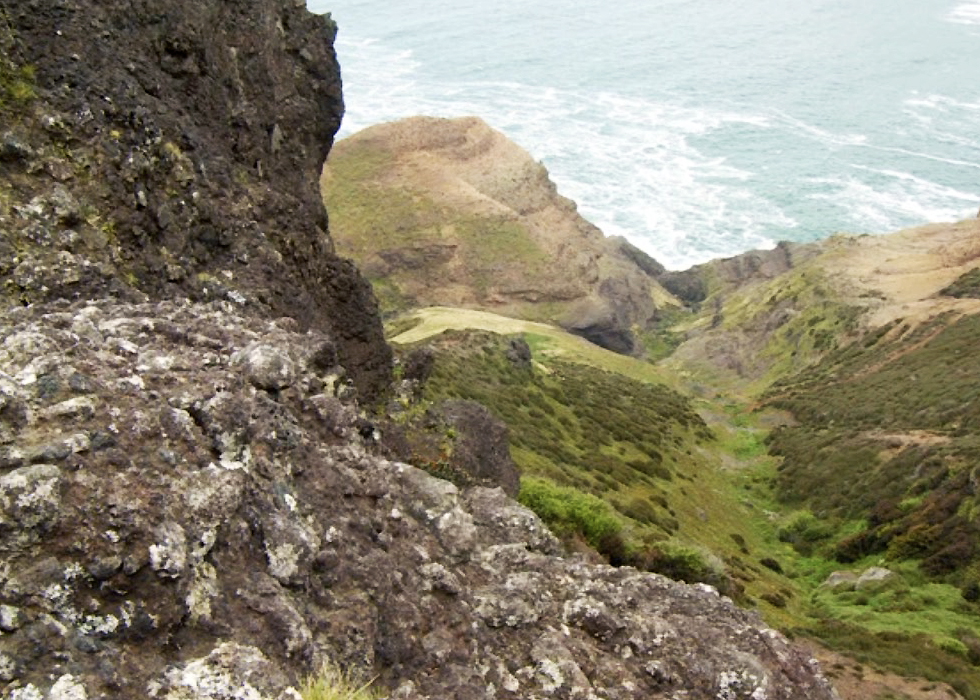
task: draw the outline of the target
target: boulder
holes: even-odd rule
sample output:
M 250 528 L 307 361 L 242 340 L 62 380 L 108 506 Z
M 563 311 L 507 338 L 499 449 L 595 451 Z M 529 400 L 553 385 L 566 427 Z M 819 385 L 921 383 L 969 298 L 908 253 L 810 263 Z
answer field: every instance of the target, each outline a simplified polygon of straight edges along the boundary
M 562 557 L 560 544 L 537 517 L 496 487 L 454 485 L 401 462 L 384 459 L 358 429 L 357 405 L 335 395 L 314 355 L 333 339 L 237 312 L 225 302 L 124 304 L 112 300 L 34 305 L 0 314 L 0 367 L 21 386 L 22 418 L 8 425 L 4 445 L 20 455 L 87 435 L 87 447 L 58 453 L 57 461 L 18 466 L 3 473 L 3 565 L 0 576 L 0 674 L 11 698 L 295 698 L 299 680 L 329 663 L 409 698 L 647 697 L 668 696 L 831 700 L 836 695 L 807 654 L 708 586 L 690 586 L 653 574 Z M 477 461 L 504 442 L 480 406 L 451 401 L 442 408 Z M 251 380 L 236 359 L 254 347 L 270 347 L 293 359 L 293 381 L 273 392 Z M 46 411 L 73 396 L 89 399 L 90 409 L 50 420 Z M 102 341 L 77 332 L 85 318 L 101 331 Z

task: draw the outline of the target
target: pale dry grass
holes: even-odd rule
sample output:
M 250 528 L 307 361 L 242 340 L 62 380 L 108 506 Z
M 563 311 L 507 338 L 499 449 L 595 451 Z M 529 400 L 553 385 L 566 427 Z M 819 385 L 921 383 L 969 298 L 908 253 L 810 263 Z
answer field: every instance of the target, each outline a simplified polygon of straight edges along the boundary
M 385 695 L 378 690 L 371 687 L 373 680 L 366 683 L 359 683 L 350 674 L 331 664 L 325 664 L 317 674 L 307 679 L 300 687 L 300 694 L 303 700 L 379 700 Z
M 941 312 L 980 313 L 980 300 L 936 297 L 939 292 L 963 274 L 980 266 L 980 219 L 969 219 L 955 223 L 933 224 L 879 236 L 842 237 L 828 241 L 829 252 L 820 258 L 818 264 L 839 280 L 842 288 L 847 288 L 877 299 L 871 306 L 868 321 L 874 327 L 899 318 L 918 323 Z
M 419 324 L 391 339 L 395 344 L 408 344 L 421 341 L 439 334 L 447 330 L 483 330 L 503 335 L 524 334 L 534 350 L 535 356 L 542 355 L 587 365 L 626 376 L 638 381 L 659 383 L 677 389 L 682 380 L 678 373 L 629 356 L 619 354 L 605 349 L 553 325 L 515 319 L 484 311 L 446 307 L 429 307 L 408 313 L 409 318 L 421 320 Z

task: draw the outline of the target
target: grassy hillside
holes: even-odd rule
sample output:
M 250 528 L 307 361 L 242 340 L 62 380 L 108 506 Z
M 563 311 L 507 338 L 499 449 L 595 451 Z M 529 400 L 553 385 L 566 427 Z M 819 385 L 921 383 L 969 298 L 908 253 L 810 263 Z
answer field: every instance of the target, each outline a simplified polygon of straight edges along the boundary
M 449 330 L 430 339 L 437 352 L 435 366 L 426 388 L 427 400 L 454 397 L 479 400 L 510 426 L 512 454 L 523 474 L 521 498 L 573 546 L 579 541 L 591 545 L 611 561 L 663 572 L 685 580 L 711 582 L 729 594 L 751 603 L 764 596 L 778 600 L 783 582 L 776 573 L 751 557 L 750 544 L 759 544 L 764 535 L 744 526 L 750 518 L 733 487 L 716 467 L 718 445 L 731 444 L 751 456 L 760 453 L 760 443 L 710 429 L 691 400 L 663 384 L 636 379 L 598 366 L 603 360 L 594 355 L 590 364 L 579 362 L 555 336 L 527 336 L 535 350 L 535 362 L 525 366 L 508 359 L 509 338 L 485 332 Z M 614 365 L 629 359 L 603 350 Z M 569 347 L 576 348 L 579 339 L 567 335 Z M 649 366 L 634 360 L 638 375 Z
M 857 346 L 843 346 L 794 382 L 784 381 L 769 392 L 770 407 L 752 411 L 747 400 L 706 391 L 701 399 L 679 392 L 679 379 L 652 365 L 604 351 L 556 329 L 483 314 L 473 315 L 428 309 L 396 329 L 398 342 L 429 342 L 436 350 L 436 363 L 425 392 L 428 399 L 459 397 L 480 400 L 510 426 L 513 457 L 523 472 L 521 499 L 540 514 L 574 549 L 590 545 L 614 563 L 633 565 L 686 580 L 712 583 L 787 632 L 817 639 L 859 661 L 902 674 L 949 682 L 966 698 L 977 698 L 980 685 L 980 609 L 971 591 L 971 568 L 937 576 L 921 565 L 924 554 L 891 556 L 888 545 L 844 556 L 848 544 L 896 523 L 894 519 L 873 525 L 861 497 L 895 481 L 893 471 L 862 483 L 857 470 L 839 479 L 840 464 L 865 465 L 881 451 L 854 449 L 870 430 L 885 430 L 874 411 L 861 415 L 863 401 L 828 382 L 849 362 L 876 370 L 872 357 L 892 356 L 911 365 L 891 370 L 924 374 L 936 359 L 915 355 L 924 337 L 943 339 L 931 352 L 961 354 L 972 337 L 972 320 L 961 326 L 941 322 L 901 338 L 894 327 Z M 947 486 L 916 496 L 902 492 L 895 503 L 907 535 L 926 515 L 949 505 L 964 470 L 948 469 Z M 964 460 L 969 446 L 968 397 L 977 395 L 972 378 L 954 390 L 955 378 L 971 373 L 966 359 L 962 367 L 944 366 L 951 376 L 947 397 L 962 409 L 962 436 L 935 446 L 939 460 L 952 448 Z M 856 589 L 853 584 L 834 588 L 822 584 L 834 570 L 862 571 L 873 565 L 886 565 L 896 573 L 886 582 Z M 511 337 L 484 331 L 440 331 L 451 317 L 460 329 L 472 323 L 502 333 L 519 333 L 533 349 L 533 363 L 525 366 L 508 358 Z M 936 404 L 930 389 L 903 392 L 895 376 L 880 378 L 880 390 L 902 395 L 908 406 Z M 972 495 L 958 499 L 963 535 L 970 531 Z M 924 413 L 911 431 L 935 430 L 943 411 Z M 800 425 L 769 429 L 786 421 L 785 408 L 801 415 Z M 820 466 L 811 478 L 805 466 L 814 454 Z M 853 380 L 855 393 L 872 391 L 859 383 L 875 373 Z M 805 406 L 823 417 L 810 423 Z M 926 467 L 921 479 L 937 479 Z
M 836 351 L 806 372 L 773 386 L 766 402 L 790 410 L 800 423 L 774 432 L 769 443 L 774 454 L 784 457 L 778 481 L 783 500 L 803 504 L 837 522 L 850 520 L 861 523 L 859 531 L 834 543 L 832 555 L 843 563 L 878 554 L 890 562 L 914 561 L 927 576 L 960 586 L 966 595 L 976 598 L 980 575 L 980 495 L 977 488 L 980 468 L 980 316 L 954 317 L 943 315 L 913 329 L 899 322 L 883 327 L 860 342 Z

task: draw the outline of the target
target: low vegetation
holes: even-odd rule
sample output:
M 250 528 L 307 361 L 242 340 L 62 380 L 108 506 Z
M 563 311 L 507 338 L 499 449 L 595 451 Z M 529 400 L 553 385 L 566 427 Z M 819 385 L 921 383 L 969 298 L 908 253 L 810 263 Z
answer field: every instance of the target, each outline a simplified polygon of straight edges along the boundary
M 325 664 L 318 673 L 310 677 L 303 682 L 299 690 L 303 700 L 380 700 L 384 694 L 373 688 L 371 682 L 361 683 L 354 679 L 352 675 L 331 664 Z
M 36 95 L 35 71 L 32 65 L 20 65 L 10 58 L 16 45 L 17 40 L 7 18 L 0 9 L 0 111 L 8 111 L 21 107 L 32 100 Z
M 975 556 L 977 440 L 980 369 L 969 349 L 978 345 L 980 325 L 976 319 L 941 318 L 916 330 L 896 323 L 856 343 L 843 343 L 802 373 L 773 385 L 756 411 L 734 396 L 694 400 L 663 384 L 657 367 L 627 358 L 587 354 L 557 332 L 523 333 L 535 360 L 527 365 L 507 358 L 510 338 L 486 332 L 452 331 L 433 336 L 424 319 L 411 333 L 415 339 L 428 336 L 437 358 L 425 397 L 479 399 L 510 426 L 513 457 L 523 473 L 520 500 L 533 509 L 572 547 L 591 546 L 612 563 L 631 565 L 686 581 L 711 583 L 744 605 L 759 608 L 770 623 L 788 632 L 813 638 L 862 662 L 901 674 L 948 682 L 969 700 L 980 699 L 979 589 Z M 861 572 L 872 566 L 886 566 L 898 574 L 885 587 L 859 590 L 824 585 L 834 570 Z M 800 421 L 771 429 L 781 421 L 774 408 L 791 411 Z M 869 397 L 884 410 L 868 409 Z
M 660 572 L 681 580 L 710 583 L 734 597 L 747 601 L 780 590 L 779 574 L 747 558 L 748 552 L 724 556 L 733 546 L 729 534 L 756 547 L 762 535 L 743 526 L 749 522 L 731 487 L 712 465 L 710 455 L 727 436 L 716 437 L 691 400 L 665 385 L 569 359 L 578 342 L 562 345 L 550 337 L 527 335 L 536 360 L 526 365 L 507 357 L 512 339 L 485 332 L 447 331 L 431 339 L 437 357 L 426 391 L 426 399 L 463 398 L 480 401 L 509 425 L 512 454 L 523 474 L 520 500 L 537 512 L 568 545 L 589 544 L 612 563 Z M 607 356 L 614 364 L 629 360 L 637 376 L 651 373 L 649 364 L 609 353 L 589 357 L 594 363 Z
M 833 543 L 828 553 L 845 564 L 876 554 L 891 562 L 914 560 L 928 577 L 964 587 L 976 585 L 980 574 L 980 502 L 976 486 L 980 465 L 980 401 L 980 316 L 958 318 L 942 316 L 914 329 L 896 322 L 832 354 L 806 372 L 773 386 L 766 401 L 791 411 L 799 422 L 772 432 L 769 449 L 783 458 L 777 486 L 783 501 L 803 505 L 833 521 L 864 521 L 863 529 Z
M 980 298 L 980 268 L 976 268 L 958 277 L 955 281 L 940 292 L 941 295 L 959 298 Z
M 419 296 L 425 297 L 428 286 L 445 284 L 445 276 L 458 266 L 466 271 L 460 277 L 479 299 L 485 298 L 502 275 L 502 270 L 521 270 L 524 277 L 531 279 L 544 275 L 549 259 L 520 224 L 504 216 L 469 214 L 448 211 L 424 192 L 392 186 L 383 175 L 392 165 L 394 156 L 384 148 L 360 146 L 348 151 L 335 148 L 321 182 L 321 191 L 331 213 L 331 232 L 339 253 L 356 261 L 374 285 L 382 311 L 387 316 L 393 316 L 417 305 Z M 528 313 L 548 314 L 540 305 L 526 304 Z M 384 231 L 383 251 L 379 257 L 377 231 Z

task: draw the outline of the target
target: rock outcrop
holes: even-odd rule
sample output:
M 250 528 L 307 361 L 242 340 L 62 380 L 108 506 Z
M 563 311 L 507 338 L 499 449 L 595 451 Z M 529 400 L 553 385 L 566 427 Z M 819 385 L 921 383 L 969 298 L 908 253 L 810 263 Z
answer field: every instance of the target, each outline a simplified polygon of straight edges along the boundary
M 391 382 L 390 360 L 372 291 L 353 265 L 335 255 L 315 182 L 343 110 L 331 23 L 292 0 L 0 0 L 0 572 L 0 688 L 13 700 L 115 698 L 295 700 L 297 682 L 329 660 L 406 698 L 834 698 L 834 693 L 807 656 L 710 588 L 685 586 L 654 575 L 562 558 L 557 541 L 536 517 L 496 487 L 461 488 L 381 455 L 374 428 L 360 413 L 357 400 L 378 398 Z M 477 435 L 486 417 L 470 405 L 448 405 L 444 419 L 472 438 L 461 451 L 477 474 L 515 486 L 506 459 L 484 460 L 501 434 Z
M 127 299 L 225 299 L 269 316 L 290 315 L 306 327 L 330 331 L 341 358 L 365 397 L 374 397 L 390 380 L 390 360 L 370 287 L 351 264 L 335 255 L 316 181 L 343 113 L 339 71 L 333 49 L 334 25 L 291 0 L 246 0 L 229 4 L 193 0 L 0 0 L 0 45 L 3 49 L 0 106 L 0 175 L 5 183 L 0 198 L 0 275 L 4 303 L 112 295 Z
M 322 179 L 324 195 L 334 217 L 333 231 L 339 250 L 352 257 L 378 286 L 388 310 L 396 311 L 419 306 L 446 305 L 482 309 L 529 320 L 551 321 L 616 352 L 631 353 L 641 348 L 635 331 L 649 326 L 660 306 L 677 303 L 637 262 L 638 251 L 619 239 L 606 239 L 599 230 L 579 215 L 573 202 L 559 195 L 544 166 L 479 118 L 444 119 L 417 117 L 369 128 L 342 141 L 333 149 Z M 385 200 L 383 212 L 371 203 Z
M 0 630 L 0 672 L 10 697 L 287 698 L 298 678 L 328 659 L 391 689 L 393 698 L 641 697 L 819 699 L 836 697 L 809 660 L 778 634 L 707 586 L 686 586 L 655 575 L 561 558 L 558 543 L 538 519 L 495 487 L 462 489 L 407 465 L 371 455 L 339 367 L 324 359 L 335 355 L 330 336 L 300 331 L 294 319 L 263 320 L 243 314 L 232 302 L 127 304 L 103 301 L 40 304 L 7 312 L 0 321 L 0 466 Z

